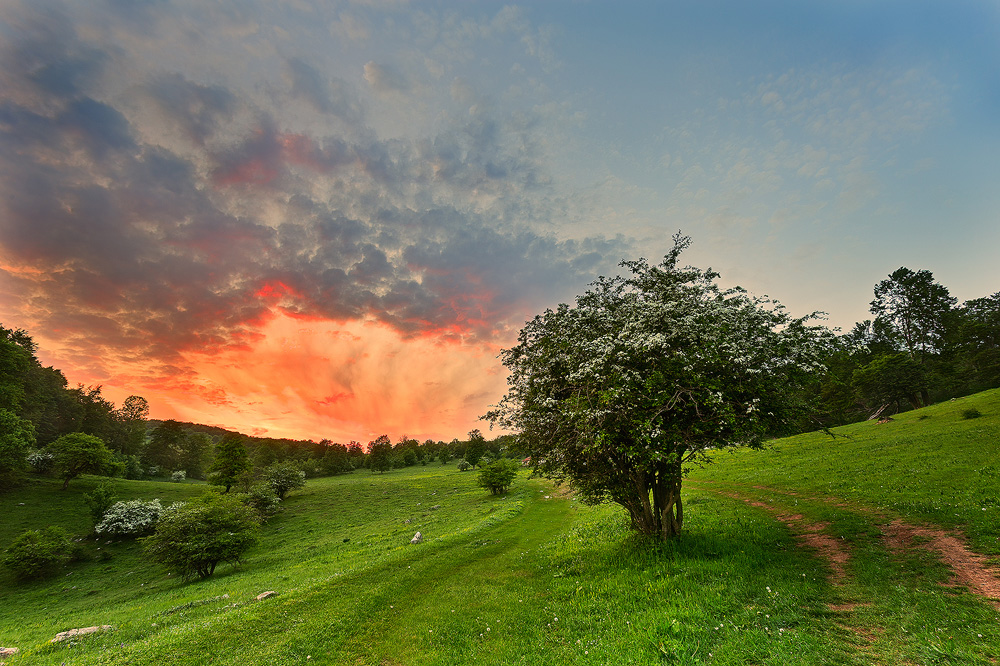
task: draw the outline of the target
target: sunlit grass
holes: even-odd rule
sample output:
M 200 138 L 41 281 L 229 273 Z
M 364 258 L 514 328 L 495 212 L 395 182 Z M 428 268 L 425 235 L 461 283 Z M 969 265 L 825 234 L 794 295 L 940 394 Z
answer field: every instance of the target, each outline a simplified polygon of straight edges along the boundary
M 71 564 L 58 578 L 23 585 L 0 573 L 0 644 L 22 648 L 9 664 L 698 664 L 989 664 L 1000 642 L 996 611 L 980 598 L 940 585 L 950 577 L 947 568 L 926 552 L 890 553 L 880 538 L 883 519 L 862 507 L 971 531 L 982 548 L 998 535 L 987 498 L 998 491 L 987 472 L 995 464 L 1000 391 L 971 398 L 982 417 L 963 420 L 961 400 L 903 416 L 887 426 L 860 424 L 835 431 L 851 438 L 814 434 L 777 442 L 771 451 L 728 455 L 687 484 L 685 534 L 666 544 L 634 537 L 616 507 L 587 507 L 543 481 L 518 477 L 507 496 L 495 497 L 475 486 L 475 473 L 433 466 L 314 480 L 290 496 L 239 569 L 223 568 L 206 581 L 182 581 L 146 560 L 135 542 L 87 542 L 88 561 Z M 81 536 L 90 531 L 90 518 L 80 495 L 99 481 L 87 476 L 60 492 L 57 482 L 43 481 L 1 497 L 0 548 L 24 528 L 56 523 Z M 829 568 L 771 513 L 720 493 L 733 491 L 828 525 L 826 533 L 845 542 L 852 554 L 842 586 L 829 583 Z M 118 481 L 121 497 L 180 499 L 209 490 L 204 485 Z M 114 625 L 111 631 L 55 646 L 47 642 L 57 631 L 100 624 Z M 280 595 L 258 603 L 256 594 L 273 589 Z M 835 506 L 827 497 L 847 498 L 851 506 Z M 408 544 L 416 530 L 424 534 L 423 544 Z

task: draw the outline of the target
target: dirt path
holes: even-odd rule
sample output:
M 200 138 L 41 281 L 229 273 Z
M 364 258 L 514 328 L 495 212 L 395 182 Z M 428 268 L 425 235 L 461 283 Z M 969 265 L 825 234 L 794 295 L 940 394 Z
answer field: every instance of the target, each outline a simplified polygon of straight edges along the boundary
M 803 500 L 822 503 L 863 513 L 884 521 L 885 526 L 882 530 L 882 539 L 888 549 L 897 553 L 919 548 L 932 552 L 952 570 L 951 586 L 963 586 L 971 593 L 983 598 L 1000 612 L 1000 569 L 989 565 L 985 557 L 969 549 L 961 537 L 932 526 L 911 524 L 872 509 L 847 502 L 839 498 L 806 496 L 795 492 L 754 485 L 752 489 Z M 713 482 L 694 482 L 710 490 L 767 510 L 784 523 L 829 564 L 832 584 L 841 584 L 845 576 L 845 565 L 851 555 L 844 542 L 822 532 L 829 524 L 806 522 L 801 515 L 788 513 L 778 507 L 731 490 L 714 487 Z

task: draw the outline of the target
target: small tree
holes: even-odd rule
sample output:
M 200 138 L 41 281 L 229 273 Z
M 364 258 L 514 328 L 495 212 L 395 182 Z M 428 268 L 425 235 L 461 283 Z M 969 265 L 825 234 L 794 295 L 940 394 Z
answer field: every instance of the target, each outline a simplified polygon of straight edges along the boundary
M 57 476 L 64 480 L 63 489 L 68 488 L 69 481 L 85 473 L 111 475 L 115 473 L 116 467 L 112 453 L 100 438 L 78 432 L 62 436 L 51 443 L 46 448 L 53 456 L 53 467 Z
M 478 474 L 477 485 L 488 490 L 495 496 L 506 492 L 516 476 L 520 466 L 517 462 L 505 458 L 501 458 L 483 466 Z
M 392 468 L 393 464 L 393 456 L 391 440 L 387 435 L 382 435 L 369 444 L 369 465 L 372 470 L 377 471 L 381 473 Z
M 232 486 L 236 484 L 242 474 L 252 469 L 247 450 L 244 444 L 243 437 L 239 435 L 227 434 L 221 439 L 216 448 L 216 458 L 210 470 L 209 483 L 226 487 L 223 493 L 228 493 Z
M 477 466 L 484 455 L 486 451 L 486 442 L 485 438 L 478 429 L 475 429 L 468 433 L 469 439 L 464 455 L 464 459 L 473 467 Z
M 305 486 L 305 472 L 301 470 L 297 464 L 291 461 L 285 461 L 271 465 L 264 471 L 263 480 L 273 491 L 278 498 L 283 500 L 288 492 Z
M 70 559 L 72 548 L 67 531 L 55 526 L 49 526 L 39 530 L 28 530 L 19 535 L 4 553 L 3 564 L 12 571 L 18 579 L 29 579 L 42 578 L 52 574 L 57 567 Z
M 714 283 L 719 274 L 676 264 L 690 241 L 677 235 L 672 251 L 655 267 L 642 260 L 623 263 L 631 276 L 598 279 L 573 307 L 564 304 L 535 317 L 521 329 L 516 347 L 502 351 L 501 358 L 510 371 L 507 396 L 485 418 L 525 437 L 535 469 L 551 478 L 568 480 L 586 502 L 614 502 L 625 508 L 636 531 L 666 539 L 680 533 L 683 520 L 681 485 L 688 464 L 706 458 L 710 450 L 735 446 L 759 447 L 765 438 L 784 429 L 804 410 L 804 386 L 811 373 L 820 368 L 822 330 L 807 323 L 811 317 L 791 318 L 779 304 L 749 296 L 743 289 L 722 290 Z
M 234 566 L 238 564 L 243 554 L 257 541 L 258 523 L 254 510 L 243 504 L 237 498 L 217 495 L 208 495 L 179 507 L 164 511 L 153 535 L 142 540 L 145 550 L 152 558 L 172 571 L 176 571 L 187 577 L 197 576 L 203 578 L 212 575 L 220 562 L 228 562 Z

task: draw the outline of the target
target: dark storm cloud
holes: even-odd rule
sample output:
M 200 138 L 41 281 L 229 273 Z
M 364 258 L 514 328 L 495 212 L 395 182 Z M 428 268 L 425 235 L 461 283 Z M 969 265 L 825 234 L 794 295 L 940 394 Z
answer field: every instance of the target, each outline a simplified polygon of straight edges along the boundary
M 148 96 L 164 115 L 175 124 L 193 141 L 198 144 L 203 144 L 226 120 L 230 119 L 237 105 L 235 97 L 227 90 L 219 86 L 209 86 L 197 84 L 186 79 L 178 73 L 166 73 L 157 77 L 147 85 Z
M 361 318 L 385 322 L 404 335 L 452 335 L 489 339 L 521 324 L 525 313 L 586 282 L 607 256 L 619 257 L 625 246 L 622 240 L 559 241 L 532 232 L 529 219 L 512 223 L 534 191 L 545 186 L 544 172 L 530 147 L 531 121 L 481 112 L 427 140 L 381 139 L 372 131 L 320 135 L 284 129 L 278 119 L 236 88 L 197 83 L 176 72 L 157 72 L 132 88 L 124 100 L 101 96 L 101 75 L 119 55 L 81 42 L 68 24 L 59 21 L 22 32 L 7 55 L 13 87 L 0 94 L 0 246 L 9 266 L 28 266 L 36 273 L 10 271 L 33 314 L 48 330 L 61 330 L 83 348 L 157 359 L 167 367 L 185 350 L 210 350 L 250 342 L 275 307 L 296 316 L 341 321 Z M 302 60 L 288 58 L 288 93 L 322 112 L 361 122 L 361 105 L 345 97 L 346 88 Z M 145 139 L 165 125 L 180 130 L 184 145 Z M 257 126 L 241 131 L 229 126 L 235 115 L 249 109 Z M 387 85 L 386 70 L 370 68 L 379 85 Z M 487 195 L 499 201 L 484 207 L 480 198 Z M 48 49 L 55 30 L 62 42 Z M 154 109 L 154 127 L 143 109 Z

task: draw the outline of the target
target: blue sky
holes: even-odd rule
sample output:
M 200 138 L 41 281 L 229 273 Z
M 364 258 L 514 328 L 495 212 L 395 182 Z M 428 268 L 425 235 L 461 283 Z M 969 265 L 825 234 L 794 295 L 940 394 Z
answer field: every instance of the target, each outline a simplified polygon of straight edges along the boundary
M 490 3 L 175 1 L 4 2 L 0 11 L 0 322 L 32 332 L 46 361 L 63 369 L 72 383 L 100 384 L 117 401 L 134 392 L 149 398 L 153 414 L 285 436 L 368 440 L 379 434 L 442 437 L 463 436 L 505 389 L 496 354 L 534 313 L 579 294 L 596 275 L 613 272 L 622 258 L 661 257 L 678 229 L 694 239 L 686 260 L 721 272 L 723 281 L 781 300 L 796 314 L 826 310 L 831 325 L 848 328 L 866 316 L 873 285 L 900 266 L 929 270 L 962 301 L 1000 291 L 1000 4 L 993 2 L 541 2 L 521 5 Z

